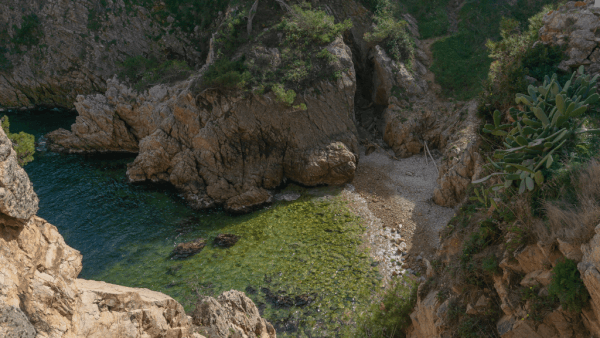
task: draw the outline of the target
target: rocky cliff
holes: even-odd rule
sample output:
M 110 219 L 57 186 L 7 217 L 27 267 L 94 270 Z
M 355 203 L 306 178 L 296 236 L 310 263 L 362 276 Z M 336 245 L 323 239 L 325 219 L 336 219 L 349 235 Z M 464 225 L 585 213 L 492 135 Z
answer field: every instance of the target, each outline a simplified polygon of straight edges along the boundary
M 146 289 L 137 289 L 76 278 L 82 268 L 80 253 L 67 245 L 55 227 L 35 215 L 38 209 L 38 199 L 24 170 L 18 164 L 11 142 L 0 129 L 0 229 L 0 321 L 0 336 L 8 338 L 79 337 L 204 337 L 196 332 L 205 332 L 210 337 L 228 337 L 232 331 L 240 337 L 257 338 L 276 338 L 273 326 L 261 318 L 255 305 L 241 292 L 231 291 L 224 294 L 217 300 L 209 297 L 199 302 L 198 309 L 192 317 L 187 316 L 182 306 L 169 296 Z
M 0 8 L 0 107 L 14 107 L 19 108 L 40 105 L 72 108 L 77 95 L 104 92 L 106 88 L 106 81 L 114 75 L 120 63 L 133 56 L 143 56 L 161 61 L 168 59 L 183 60 L 193 67 L 203 65 L 207 52 L 207 43 L 208 31 L 198 26 L 186 27 L 187 21 L 163 7 L 151 6 L 150 2 L 115 0 L 56 1 L 22 0 L 1 0 Z M 215 22 L 220 20 L 217 12 L 213 18 Z
M 287 178 L 305 185 L 341 184 L 352 180 L 358 159 L 357 139 L 353 122 L 354 100 L 356 81 L 350 49 L 338 38 L 328 46 L 326 50 L 335 55 L 339 69 L 345 69 L 337 81 L 321 80 L 297 98 L 294 107 L 280 102 L 272 92 L 262 95 L 233 94 L 207 89 L 196 95 L 193 91 L 197 78 L 193 77 L 174 86 L 158 85 L 140 94 L 116 80 L 109 80 L 107 93 L 77 98 L 76 106 L 80 114 L 70 131 L 59 130 L 48 135 L 53 149 L 74 152 L 103 151 L 120 151 L 139 152 L 138 158 L 128 167 L 127 175 L 132 182 L 147 180 L 169 182 L 181 190 L 191 205 L 197 208 L 207 208 L 220 205 L 233 212 L 243 212 L 272 199 L 268 189 L 274 189 Z
M 407 336 L 416 338 L 449 337 L 455 334 L 480 334 L 485 337 L 519 338 L 546 337 L 600 337 L 600 264 L 598 249 L 600 234 L 597 200 L 598 186 L 596 182 L 600 168 L 597 162 L 591 161 L 574 173 L 572 181 L 552 184 L 564 184 L 575 191 L 578 202 L 566 205 L 564 201 L 544 202 L 543 221 L 531 212 L 530 199 L 514 196 L 516 200 L 507 203 L 515 217 L 508 219 L 491 209 L 468 214 L 463 210 L 444 232 L 434 263 L 426 262 L 428 280 L 419 286 L 417 306 L 411 315 L 412 325 Z M 539 30 L 540 43 L 564 45 L 566 49 L 566 58 L 559 67 L 566 70 L 583 65 L 588 73 L 597 74 L 600 69 L 600 59 L 596 59 L 600 10 L 589 2 L 569 2 L 544 16 L 544 26 Z M 498 227 L 497 239 L 479 247 L 478 241 L 485 237 L 482 233 L 494 227 L 485 222 L 494 222 Z

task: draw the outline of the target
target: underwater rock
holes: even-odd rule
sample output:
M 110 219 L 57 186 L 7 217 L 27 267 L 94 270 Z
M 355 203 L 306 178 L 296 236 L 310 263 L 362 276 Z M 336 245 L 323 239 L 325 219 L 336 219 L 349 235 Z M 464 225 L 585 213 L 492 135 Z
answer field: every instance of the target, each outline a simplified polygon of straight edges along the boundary
M 173 259 L 184 259 L 192 256 L 198 253 L 204 248 L 206 244 L 206 240 L 202 238 L 198 238 L 193 241 L 183 243 L 179 243 L 172 252 L 170 256 Z
M 240 237 L 233 234 L 219 234 L 214 240 L 214 244 L 218 246 L 228 248 L 236 244 Z
M 262 288 L 261 290 L 265 295 L 267 300 L 277 307 L 291 307 L 293 306 L 300 307 L 308 305 L 314 301 L 318 296 L 315 294 L 310 294 L 290 295 L 284 291 L 278 291 L 274 293 L 270 289 L 266 288 Z

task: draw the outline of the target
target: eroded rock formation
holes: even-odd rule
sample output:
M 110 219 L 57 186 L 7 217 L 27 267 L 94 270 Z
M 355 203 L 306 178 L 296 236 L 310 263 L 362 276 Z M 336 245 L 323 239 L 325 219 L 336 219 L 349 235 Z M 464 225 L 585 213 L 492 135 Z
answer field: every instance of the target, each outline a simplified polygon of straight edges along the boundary
M 338 69 L 345 69 L 337 81 L 322 80 L 297 98 L 294 107 L 278 102 L 273 92 L 263 95 L 227 95 L 215 90 L 206 90 L 198 94 L 194 94 L 195 76 L 174 86 L 158 85 L 141 94 L 114 79 L 109 81 L 106 95 L 79 96 L 75 105 L 80 115 L 70 131 L 58 130 L 48 135 L 52 149 L 72 152 L 117 151 L 140 152 L 134 162 L 128 166 L 127 175 L 132 182 L 149 180 L 168 182 L 179 188 L 193 207 L 204 208 L 222 205 L 231 212 L 246 212 L 271 200 L 269 189 L 275 188 L 286 178 L 307 185 L 330 184 L 337 185 L 352 181 L 358 160 L 356 132 L 353 120 L 356 81 L 351 52 L 341 39 L 337 39 L 326 48 L 337 57 Z M 306 110 L 297 107 L 306 104 Z
M 38 199 L 24 170 L 16 164 L 16 154 L 4 132 L 0 128 L 0 184 L 3 192 L 0 196 L 0 303 L 0 337 L 14 338 L 139 337 L 155 338 L 162 337 L 202 337 L 179 303 L 167 295 L 146 289 L 137 289 L 77 278 L 82 268 L 80 253 L 67 245 L 55 226 L 36 216 L 38 208 Z M 235 294 L 238 299 L 231 302 L 242 301 L 244 306 L 236 308 L 235 319 L 248 315 L 265 328 L 267 334 L 258 336 L 262 338 L 275 338 L 275 333 L 271 326 L 257 315 L 258 311 L 252 302 L 242 294 Z M 254 337 L 255 327 L 241 326 L 239 322 L 231 323 L 232 318 L 211 314 L 224 325 L 239 325 L 241 337 Z M 197 317 L 201 321 L 205 319 Z
M 431 61 L 425 52 L 422 42 L 418 39 L 419 35 L 417 23 L 415 19 L 408 14 L 404 14 L 404 18 L 408 24 L 409 30 L 415 42 L 415 56 L 413 60 L 410 60 L 410 66 L 407 66 L 407 62 L 398 61 L 391 58 L 381 46 L 377 45 L 370 49 L 369 57 L 373 65 L 373 88 L 372 99 L 375 104 L 380 105 L 388 105 L 391 97 L 401 95 L 411 99 L 419 98 L 428 93 L 429 87 L 425 77 L 428 71 L 426 66 L 429 66 Z

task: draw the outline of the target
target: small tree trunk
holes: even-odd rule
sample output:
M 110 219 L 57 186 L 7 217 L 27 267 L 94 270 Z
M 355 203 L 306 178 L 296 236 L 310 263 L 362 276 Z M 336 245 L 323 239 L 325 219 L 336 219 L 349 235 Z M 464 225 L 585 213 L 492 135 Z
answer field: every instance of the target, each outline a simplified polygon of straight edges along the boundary
M 253 19 L 256 14 L 259 1 L 260 0 L 256 0 L 251 8 L 249 13 L 248 18 L 247 32 L 249 36 L 251 35 L 252 31 L 252 23 Z

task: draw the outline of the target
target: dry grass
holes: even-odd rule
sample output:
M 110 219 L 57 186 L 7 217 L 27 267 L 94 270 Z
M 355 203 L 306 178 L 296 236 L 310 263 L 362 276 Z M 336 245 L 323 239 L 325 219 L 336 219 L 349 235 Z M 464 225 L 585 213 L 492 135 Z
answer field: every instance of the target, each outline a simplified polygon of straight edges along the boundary
M 587 243 L 593 237 L 595 228 L 600 221 L 600 163 L 596 160 L 590 162 L 588 166 L 570 177 L 572 186 L 576 192 L 576 203 L 569 203 L 564 200 L 560 201 L 548 201 L 544 202 L 544 206 L 548 220 L 546 234 L 549 240 L 554 240 L 558 238 L 573 244 Z M 545 232 L 538 232 L 542 234 Z

